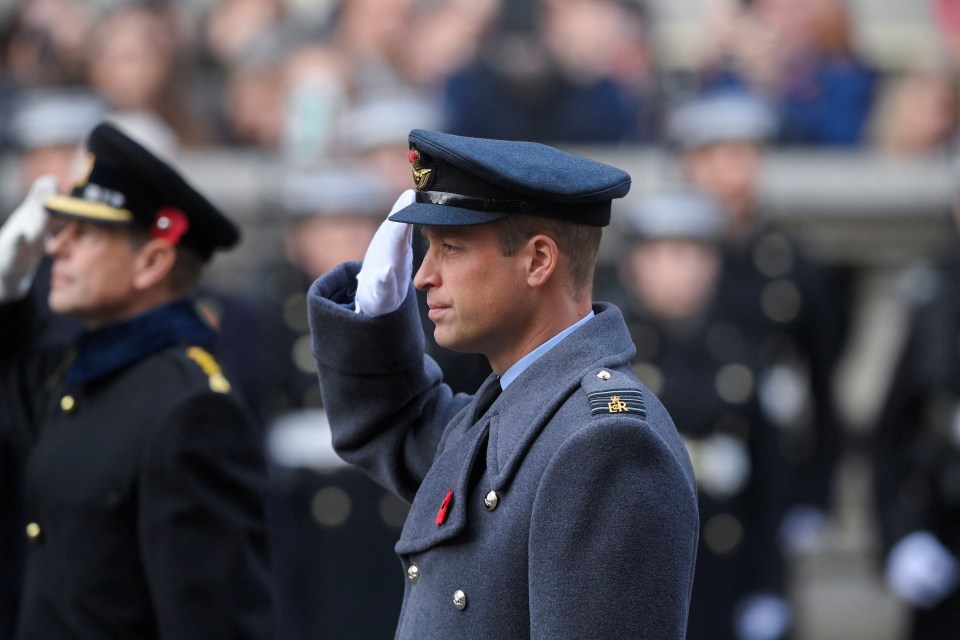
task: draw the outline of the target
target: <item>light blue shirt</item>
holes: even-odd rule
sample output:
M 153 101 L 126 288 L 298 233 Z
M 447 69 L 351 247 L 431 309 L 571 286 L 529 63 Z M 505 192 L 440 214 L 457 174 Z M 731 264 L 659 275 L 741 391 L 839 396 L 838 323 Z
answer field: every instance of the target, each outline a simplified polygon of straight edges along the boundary
M 534 362 L 550 350 L 567 336 L 589 320 L 596 314 L 591 310 L 587 315 L 572 325 L 538 347 L 522 358 L 508 369 L 500 379 L 501 388 L 505 390 L 516 378 Z

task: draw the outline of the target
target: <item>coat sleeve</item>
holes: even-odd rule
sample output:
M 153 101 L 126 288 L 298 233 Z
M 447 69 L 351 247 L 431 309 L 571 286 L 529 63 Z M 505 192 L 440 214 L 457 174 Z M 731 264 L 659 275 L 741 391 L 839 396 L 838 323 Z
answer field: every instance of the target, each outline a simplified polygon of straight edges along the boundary
M 38 317 L 34 301 L 29 297 L 21 300 L 0 305 L 0 438 L 24 456 L 38 434 L 44 408 L 49 400 L 52 376 L 64 360 L 67 350 L 60 348 L 49 348 L 41 349 L 40 336 L 43 329 L 43 318 Z
M 159 637 L 173 639 L 259 639 L 272 637 L 272 597 L 268 579 L 265 513 L 265 466 L 259 434 L 241 405 L 231 396 L 210 392 L 182 401 L 163 421 L 145 457 L 139 505 L 139 531 L 143 560 L 157 618 Z
M 353 312 L 350 290 L 354 287 L 359 263 L 348 263 L 338 267 L 315 282 L 308 294 L 309 319 L 323 402 L 331 426 L 333 446 L 340 456 L 363 469 L 384 487 L 408 501 L 412 500 L 436 453 L 447 424 L 470 401 L 470 396 L 453 393 L 442 381 L 441 371 L 434 361 L 425 355 L 423 330 L 412 285 L 404 302 L 396 312 L 377 317 L 369 317 Z
M 562 445 L 544 474 L 533 509 L 529 542 L 531 637 L 537 639 L 609 638 L 680 639 L 685 637 L 698 534 L 698 514 L 695 492 L 673 451 L 641 420 L 608 419 L 580 431 Z

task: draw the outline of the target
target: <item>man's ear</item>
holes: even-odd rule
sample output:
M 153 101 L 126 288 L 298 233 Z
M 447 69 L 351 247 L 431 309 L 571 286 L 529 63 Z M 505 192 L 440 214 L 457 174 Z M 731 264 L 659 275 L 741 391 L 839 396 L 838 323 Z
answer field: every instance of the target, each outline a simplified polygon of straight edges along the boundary
M 155 238 L 149 241 L 138 250 L 135 265 L 134 285 L 141 291 L 152 287 L 163 280 L 172 269 L 176 259 L 177 251 L 176 247 L 165 240 Z
M 527 282 L 532 287 L 540 287 L 547 283 L 554 272 L 557 268 L 559 260 L 559 250 L 555 241 L 548 236 L 540 234 L 534 236 L 528 240 L 525 249 L 527 253 Z

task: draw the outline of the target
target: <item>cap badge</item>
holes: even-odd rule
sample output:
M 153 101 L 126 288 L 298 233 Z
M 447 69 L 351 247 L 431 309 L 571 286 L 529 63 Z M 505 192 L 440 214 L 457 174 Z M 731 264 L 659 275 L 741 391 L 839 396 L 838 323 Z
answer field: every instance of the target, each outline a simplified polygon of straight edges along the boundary
M 413 166 L 412 172 L 413 176 L 413 180 L 417 190 L 423 190 L 427 185 L 432 173 L 432 169 L 423 167 L 421 163 L 421 156 L 418 150 L 414 149 L 410 149 L 408 153 L 408 160 Z
M 163 239 L 176 246 L 189 228 L 189 221 L 183 211 L 174 207 L 165 207 L 158 210 L 154 222 L 151 228 L 151 234 L 154 238 Z

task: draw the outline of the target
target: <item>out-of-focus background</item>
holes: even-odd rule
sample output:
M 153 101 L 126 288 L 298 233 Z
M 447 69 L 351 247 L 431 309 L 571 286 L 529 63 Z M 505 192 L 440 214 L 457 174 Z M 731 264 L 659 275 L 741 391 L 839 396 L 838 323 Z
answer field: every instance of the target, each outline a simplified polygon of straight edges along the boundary
M 838 451 L 823 523 L 810 543 L 787 554 L 787 591 L 797 640 L 908 638 L 909 607 L 883 581 L 884 549 L 873 495 L 879 468 L 872 448 L 925 278 L 955 232 L 950 213 L 960 180 L 954 161 L 960 98 L 960 0 L 3 0 L 0 9 L 0 211 L 11 212 L 35 176 L 53 170 L 68 191 L 78 145 L 94 122 L 109 115 L 181 168 L 189 179 L 244 228 L 243 246 L 215 262 L 206 283 L 214 303 L 239 338 L 232 353 L 263 419 L 275 471 L 276 516 L 288 638 L 332 636 L 346 587 L 354 604 L 395 617 L 401 577 L 391 553 L 405 510 L 353 476 L 337 485 L 328 479 L 343 469 L 316 438 L 323 420 L 313 376 L 302 295 L 312 278 L 344 259 L 359 258 L 370 235 L 410 179 L 405 139 L 411 127 L 550 143 L 623 168 L 633 176 L 633 189 L 614 209 L 614 217 L 627 216 L 645 197 L 684 183 L 684 132 L 674 132 L 674 113 L 691 99 L 730 90 L 762 97 L 775 124 L 761 143 L 756 214 L 793 238 L 811 261 L 835 276 L 840 292 L 826 301 L 844 320 L 843 340 L 835 344 L 827 391 L 836 405 Z M 631 240 L 614 224 L 604 237 L 598 292 L 606 288 Z M 483 373 L 482 363 L 471 362 L 478 372 L 456 365 L 449 375 L 468 392 Z M 375 547 L 390 566 L 385 578 L 357 563 Z M 266 381 L 258 373 L 291 370 L 293 374 Z M 944 335 L 944 350 L 956 350 L 956 332 Z M 391 582 L 382 595 L 371 582 Z

